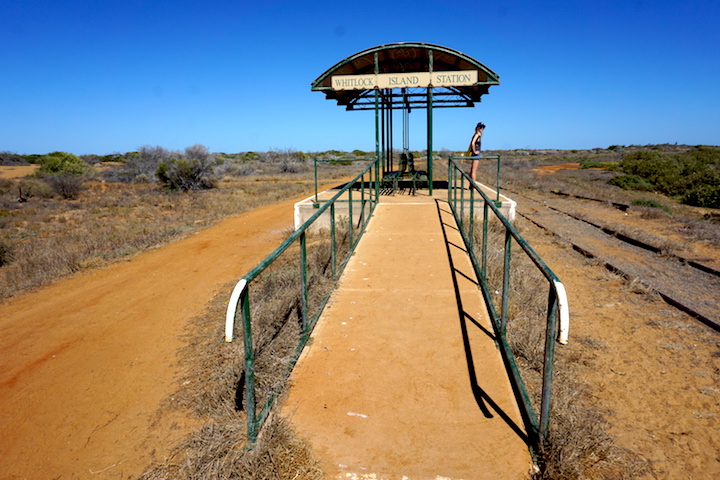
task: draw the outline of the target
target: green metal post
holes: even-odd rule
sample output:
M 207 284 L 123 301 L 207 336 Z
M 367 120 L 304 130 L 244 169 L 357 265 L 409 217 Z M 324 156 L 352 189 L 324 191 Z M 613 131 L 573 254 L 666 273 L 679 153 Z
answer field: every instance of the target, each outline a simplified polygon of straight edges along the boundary
M 243 324 L 244 328 L 243 336 L 245 359 L 245 406 L 247 417 L 248 441 L 252 446 L 257 438 L 257 425 L 256 412 L 254 355 L 252 336 L 251 319 L 249 300 L 249 285 L 242 295 Z
M 509 287 L 510 277 L 511 245 L 512 236 L 509 230 L 505 229 L 505 236 L 504 261 L 503 285 L 502 290 L 501 324 L 501 330 L 504 336 L 506 330 L 508 313 L 507 314 L 508 306 Z
M 364 179 L 364 174 L 361 178 L 361 186 L 360 184 L 361 192 L 361 208 L 360 219 L 361 225 L 364 225 L 365 211 L 365 200 Z
M 454 209 L 454 205 L 452 201 L 453 188 L 452 177 L 453 179 L 452 172 L 453 174 L 452 162 L 453 164 L 452 157 L 448 162 L 448 169 L 447 173 L 448 183 L 448 203 L 452 205 Z
M 353 220 L 352 197 L 352 187 L 348 191 L 348 198 L 349 220 L 349 244 L 352 249 L 353 243 Z
M 308 291 L 307 266 L 306 235 L 304 231 L 300 236 L 301 264 L 302 292 L 302 320 L 303 334 L 308 334 Z
M 488 215 L 489 207 L 488 202 L 484 201 L 483 216 L 483 228 L 482 251 L 482 276 L 484 282 L 487 278 L 487 260 L 488 238 L 488 229 L 489 223 Z
M 470 243 L 470 252 L 474 251 L 474 220 L 475 222 L 474 213 L 474 202 L 475 204 L 474 198 L 475 188 L 471 184 L 470 197 L 470 203 L 469 226 L 469 236 L 468 236 Z
M 497 158 L 497 165 L 496 186 L 496 201 L 499 202 L 500 200 L 500 171 L 501 167 L 500 160 L 500 155 L 498 155 Z
M 317 164 L 317 159 L 315 156 L 314 161 L 314 174 L 315 194 L 315 202 L 314 202 L 316 207 L 319 206 L 318 201 L 318 185 Z
M 380 145 L 379 106 L 379 91 L 376 87 L 374 97 L 375 95 L 375 163 L 376 161 L 375 170 L 375 178 L 376 198 L 379 202 L 379 193 L 380 195 L 379 187 L 380 173 L 379 169 L 380 161 Z M 377 74 L 378 64 L 378 57 L 376 52 L 375 54 L 375 69 Z
M 461 232 L 464 228 L 464 214 L 465 200 L 464 202 L 465 195 L 464 178 L 465 177 L 461 176 L 460 181 L 460 187 L 461 191 L 460 198 L 460 225 Z
M 428 152 L 427 156 L 428 160 L 428 177 L 429 195 L 432 196 L 433 192 L 433 158 L 432 154 L 433 148 L 433 90 L 431 86 L 428 90 L 428 102 L 427 109 L 428 117 L 427 121 L 428 127 L 428 144 L 427 148 Z M 434 69 L 434 55 L 433 50 L 428 50 L 428 64 L 431 77 Z
M 462 181 L 462 177 L 459 177 L 458 173 L 456 169 L 453 169 L 453 204 L 454 208 L 457 208 L 458 196 L 458 181 Z
M 558 308 L 558 301 L 555 290 L 551 284 L 549 293 L 548 308 L 548 316 L 546 329 L 544 367 L 539 430 L 539 440 L 541 447 L 547 438 L 550 419 L 551 401 L 552 383 L 554 360 L 555 344 L 555 334 L 557 326 Z
M 336 242 L 335 219 L 335 203 L 333 202 L 330 207 L 331 246 L 332 279 L 336 279 L 337 274 L 336 269 Z

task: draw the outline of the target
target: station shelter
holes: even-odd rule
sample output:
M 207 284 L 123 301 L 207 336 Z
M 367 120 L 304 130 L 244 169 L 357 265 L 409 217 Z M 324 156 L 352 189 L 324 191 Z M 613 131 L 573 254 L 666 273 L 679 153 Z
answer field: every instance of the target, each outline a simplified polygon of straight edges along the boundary
M 474 107 L 489 90 L 490 85 L 499 85 L 499 76 L 485 65 L 470 56 L 446 47 L 426 43 L 404 42 L 380 45 L 351 55 L 335 64 L 319 76 L 311 85 L 311 90 L 323 92 L 328 100 L 333 100 L 348 110 L 375 110 L 375 154 L 381 161 L 383 178 L 392 177 L 426 176 L 431 195 L 433 186 L 433 108 Z M 414 109 L 425 109 L 427 116 L 427 171 L 416 171 L 409 147 L 409 114 Z M 396 167 L 393 151 L 393 110 L 402 110 L 403 149 Z

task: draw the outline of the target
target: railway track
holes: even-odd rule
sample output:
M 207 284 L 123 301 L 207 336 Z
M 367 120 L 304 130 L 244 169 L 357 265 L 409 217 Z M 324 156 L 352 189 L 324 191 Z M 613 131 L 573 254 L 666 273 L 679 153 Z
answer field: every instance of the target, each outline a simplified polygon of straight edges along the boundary
M 669 304 L 699 320 L 716 331 L 720 331 L 720 272 L 715 267 L 694 259 L 664 252 L 660 246 L 618 231 L 609 224 L 603 224 L 602 219 L 588 219 L 586 215 L 578 216 L 573 209 L 579 204 L 598 201 L 589 198 L 565 196 L 531 195 L 504 190 L 512 194 L 518 205 L 518 214 L 543 229 L 570 243 L 574 249 L 587 257 L 596 259 L 604 264 L 606 268 L 642 285 L 655 292 Z M 609 207 L 624 211 L 628 209 L 627 205 L 606 203 Z

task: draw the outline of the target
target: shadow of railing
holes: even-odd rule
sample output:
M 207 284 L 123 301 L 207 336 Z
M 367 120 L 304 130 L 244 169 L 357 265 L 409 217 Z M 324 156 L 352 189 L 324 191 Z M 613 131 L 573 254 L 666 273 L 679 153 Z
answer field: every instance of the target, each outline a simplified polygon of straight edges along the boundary
M 448 163 L 448 202 L 472 263 L 486 304 L 496 340 L 510 377 L 526 427 L 528 444 L 537 451 L 547 437 L 549 427 L 555 345 L 555 340 L 562 344 L 567 343 L 569 316 L 565 288 L 557 277 L 523 238 L 499 209 L 499 157 L 498 167 L 496 199 L 490 199 L 477 182 L 472 181 L 467 173 L 451 158 Z M 539 419 L 508 339 L 508 326 L 514 319 L 510 312 L 522 312 L 525 307 L 518 299 L 519 295 L 510 287 L 532 276 L 537 282 L 528 288 L 534 298 L 539 300 L 544 282 L 547 294 L 544 306 L 544 339 L 539 339 L 541 360 L 542 390 L 539 396 Z M 513 267 L 521 263 L 527 265 L 521 275 L 514 274 Z M 476 208 L 476 203 L 481 204 L 481 208 Z M 494 228 L 490 228 L 491 220 Z

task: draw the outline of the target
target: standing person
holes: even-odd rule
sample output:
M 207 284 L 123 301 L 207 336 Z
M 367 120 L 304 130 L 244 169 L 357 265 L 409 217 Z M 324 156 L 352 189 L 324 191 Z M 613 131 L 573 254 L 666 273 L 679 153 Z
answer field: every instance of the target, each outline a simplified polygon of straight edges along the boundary
M 472 157 L 477 157 L 472 159 L 472 162 L 470 172 L 470 176 L 473 181 L 476 181 L 476 173 L 478 168 L 481 152 L 481 143 L 482 137 L 484 130 L 485 124 L 481 122 L 476 125 L 475 131 L 470 143 L 470 149 L 472 153 Z

